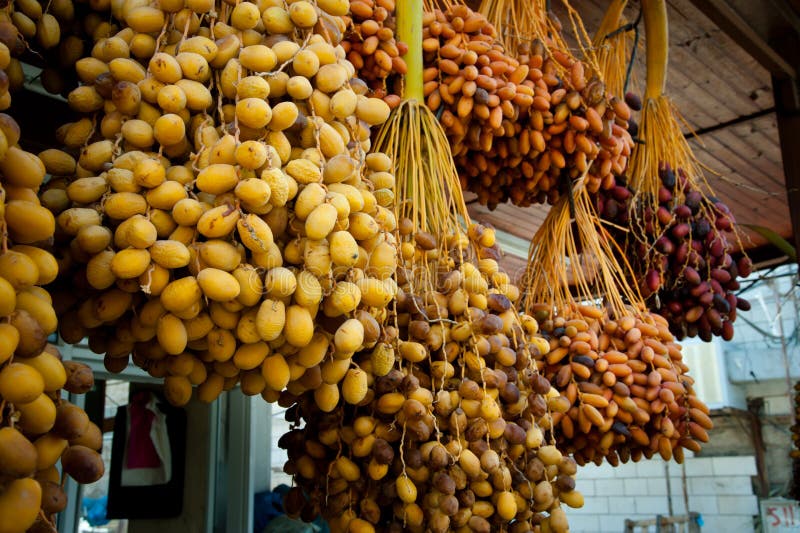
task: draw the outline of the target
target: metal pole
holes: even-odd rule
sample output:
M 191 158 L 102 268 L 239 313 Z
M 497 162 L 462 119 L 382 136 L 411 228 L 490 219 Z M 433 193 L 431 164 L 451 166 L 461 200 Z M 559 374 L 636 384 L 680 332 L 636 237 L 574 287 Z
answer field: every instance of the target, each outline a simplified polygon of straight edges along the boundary
M 765 448 L 762 431 L 761 419 L 760 417 L 764 409 L 764 398 L 750 398 L 747 405 L 748 409 L 747 414 L 750 424 L 753 444 L 755 453 L 758 483 L 757 484 L 758 496 L 765 499 L 769 494 L 769 486 L 768 473 L 766 465 Z
M 668 509 L 669 515 L 671 518 L 674 514 L 672 499 L 671 490 L 671 482 L 669 472 L 669 463 L 664 461 L 664 472 L 666 483 L 667 495 Z
M 688 513 L 689 518 L 689 522 L 688 533 L 699 533 L 701 529 L 698 522 L 699 514 L 695 512 L 691 512 L 693 513 Z
M 688 487 L 685 462 L 681 464 L 681 472 L 682 492 L 685 509 L 684 510 L 687 515 L 690 515 L 689 503 L 688 492 Z

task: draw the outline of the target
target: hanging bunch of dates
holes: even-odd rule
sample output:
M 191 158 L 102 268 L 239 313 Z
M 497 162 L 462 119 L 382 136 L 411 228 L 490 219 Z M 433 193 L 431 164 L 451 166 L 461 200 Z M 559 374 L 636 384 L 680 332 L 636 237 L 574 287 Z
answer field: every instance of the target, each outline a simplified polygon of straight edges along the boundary
M 716 198 L 706 195 L 700 188 L 689 182 L 681 169 L 672 169 L 667 163 L 660 165 L 659 176 L 661 183 L 657 209 L 641 208 L 632 201 L 633 192 L 619 179 L 614 187 L 597 195 L 597 206 L 600 216 L 619 227 L 611 229 L 617 241 L 624 244 L 626 258 L 633 268 L 638 286 L 650 309 L 664 316 L 677 338 L 698 337 L 707 342 L 716 337 L 732 340 L 737 310 L 747 311 L 751 308 L 748 301 L 735 295 L 740 286 L 738 279 L 751 274 L 752 264 L 747 256 L 734 257 L 739 242 L 734 217 L 727 206 Z
M 541 320 L 542 333 L 549 339 L 551 349 L 540 358 L 541 371 L 560 393 L 547 399 L 552 414 L 558 448 L 571 456 L 581 465 L 591 462 L 598 464 L 605 460 L 612 465 L 660 455 L 664 460 L 684 461 L 684 448 L 697 453 L 713 427 L 709 409 L 696 395 L 688 368 L 682 359 L 681 347 L 675 340 L 664 317 L 650 313 L 637 314 L 630 310 L 624 315 L 615 317 L 596 308 L 578 307 L 579 312 L 553 317 L 544 305 L 534 306 L 536 317 Z
M 450 234 L 439 242 L 431 233 L 413 230 L 410 219 L 403 219 L 399 231 L 402 265 L 398 272 L 399 291 L 386 322 L 372 344 L 344 361 L 335 353 L 326 356 L 315 375 L 304 378 L 309 386 L 302 394 L 282 393 L 278 403 L 289 406 L 285 417 L 296 426 L 278 442 L 289 453 L 285 471 L 293 475 L 296 485 L 289 493 L 285 503 L 288 514 L 310 519 L 320 513 L 328 520 L 332 531 L 540 531 L 567 532 L 566 507 L 582 507 L 584 498 L 576 488 L 577 463 L 543 439 L 551 422 L 545 398 L 558 395 L 536 370 L 535 359 L 550 346 L 539 334 L 536 320 L 515 310 L 520 291 L 492 259 L 453 261 L 465 244 L 467 235 Z M 410 267 L 424 254 L 439 267 L 435 287 L 421 292 Z M 493 231 L 474 225 L 469 232 L 489 247 L 494 245 Z M 335 318 L 321 325 L 338 339 L 343 328 Z M 310 350 L 302 349 L 297 356 L 305 361 Z
M 543 41 L 536 40 L 523 47 L 515 60 L 520 66 L 507 74 L 511 82 L 521 79 L 516 85 L 507 83 L 497 94 L 513 94 L 514 113 L 504 117 L 499 127 L 471 120 L 465 123 L 465 138 L 453 147 L 464 188 L 478 194 L 479 201 L 492 207 L 507 201 L 523 206 L 539 203 L 555 203 L 564 191 L 567 181 L 585 177 L 588 190 L 593 192 L 612 187 L 614 174 L 623 173 L 634 144 L 627 130 L 631 111 L 625 101 L 609 96 L 603 82 L 596 78 L 587 64 L 555 49 L 548 50 Z M 457 75 L 454 80 L 445 78 L 445 84 L 459 81 Z M 490 62 L 488 69 L 496 68 L 494 62 Z
M 521 206 L 556 201 L 562 192 L 564 176 L 574 180 L 585 175 L 591 191 L 613 186 L 613 176 L 624 171 L 634 143 L 627 131 L 630 110 L 624 101 L 610 96 L 587 64 L 538 40 L 526 43 L 514 55 L 504 49 L 497 32 L 484 15 L 461 3 L 445 7 L 428 6 L 423 22 L 424 95 L 427 106 L 438 115 L 450 142 L 463 188 L 476 194 L 480 203 L 491 208 L 508 201 Z M 394 52 L 401 53 L 407 48 L 394 40 L 394 1 L 351 0 L 353 24 L 347 38 L 348 58 L 356 68 L 356 75 L 392 107 L 400 103 L 405 63 Z
M 347 53 L 347 58 L 358 71 L 359 81 L 363 81 L 377 97 L 387 97 L 385 80 L 392 74 L 405 74 L 407 67 L 402 57 L 408 50 L 407 44 L 398 41 L 395 37 L 395 0 L 351 0 L 350 5 L 350 29 L 341 44 Z M 386 100 L 395 106 L 399 103 L 399 97 Z

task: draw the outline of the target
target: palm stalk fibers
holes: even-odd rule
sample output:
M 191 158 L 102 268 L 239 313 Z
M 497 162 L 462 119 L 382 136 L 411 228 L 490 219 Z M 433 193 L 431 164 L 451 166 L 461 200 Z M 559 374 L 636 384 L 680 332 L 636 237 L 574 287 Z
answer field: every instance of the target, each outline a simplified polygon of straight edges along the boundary
M 667 163 L 674 168 L 681 168 L 686 175 L 687 183 L 707 192 L 708 188 L 700 165 L 693 153 L 682 131 L 682 121 L 674 104 L 665 93 L 668 63 L 668 22 L 666 0 L 643 0 L 642 5 L 646 36 L 646 87 L 638 137 L 644 142 L 638 146 L 632 155 L 629 171 L 629 184 L 637 196 L 632 204 L 637 210 L 649 205 L 655 213 L 658 205 L 658 193 L 662 183 L 659 177 L 659 166 Z M 680 185 L 675 191 L 678 198 L 683 197 Z M 635 217 L 640 225 L 644 224 L 640 217 Z M 655 226 L 661 223 L 657 220 L 653 220 Z
M 592 205 L 589 193 L 585 186 L 585 180 L 581 179 L 574 184 L 571 193 L 563 196 L 551 209 L 542 225 L 533 237 L 529 251 L 528 264 L 522 283 L 525 312 L 534 312 L 537 304 L 546 303 L 559 313 L 579 305 L 593 305 L 601 296 L 611 315 L 622 316 L 630 313 L 630 305 L 638 309 L 642 301 L 641 295 L 629 284 L 630 266 L 623 257 L 620 249 L 602 225 Z
M 613 0 L 607 9 L 593 40 L 593 45 L 601 77 L 605 81 L 608 92 L 618 96 L 623 96 L 625 91 L 626 76 L 633 38 L 629 31 L 619 30 L 627 23 L 623 13 L 628 0 Z
M 394 111 L 377 136 L 376 149 L 385 152 L 394 162 L 395 167 L 397 198 L 395 212 L 398 222 L 408 218 L 413 224 L 414 232 L 426 232 L 439 237 L 463 233 L 462 224 L 469 225 L 469 219 L 448 140 L 438 120 L 425 104 L 423 95 L 422 28 L 423 0 L 410 0 L 398 4 L 398 38 L 408 44 L 408 52 L 404 57 L 409 69 L 404 80 L 403 101 Z M 423 273 L 423 279 L 429 279 L 429 273 Z M 427 258 L 422 258 L 422 264 L 427 265 Z

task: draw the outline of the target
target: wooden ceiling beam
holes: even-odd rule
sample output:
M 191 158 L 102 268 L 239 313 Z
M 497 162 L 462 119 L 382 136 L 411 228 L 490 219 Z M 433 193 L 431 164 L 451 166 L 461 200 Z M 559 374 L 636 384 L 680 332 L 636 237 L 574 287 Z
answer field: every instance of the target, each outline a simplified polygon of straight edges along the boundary
M 745 252 L 751 260 L 755 269 L 760 270 L 788 263 L 789 259 L 777 248 L 771 244 L 766 244 L 749 249 Z M 744 254 L 740 251 L 733 254 L 735 261 Z
M 787 0 L 769 0 L 769 2 L 784 21 L 792 26 L 796 32 L 800 32 L 800 17 Z
M 751 114 L 740 116 L 734 119 L 716 124 L 711 126 L 684 133 L 685 138 L 699 137 L 705 135 L 733 126 L 761 118 L 770 115 L 775 112 L 775 107 L 760 110 Z
M 744 2 L 736 0 L 690 0 L 694 5 L 747 52 L 771 73 L 783 167 L 793 234 L 792 244 L 800 251 L 800 153 L 797 149 L 797 140 L 800 136 L 800 97 L 797 67 L 800 63 L 796 45 L 800 29 L 800 20 L 792 8 L 798 3 L 787 0 L 769 0 L 773 9 L 765 13 L 763 4 L 755 2 Z
M 787 60 L 776 48 L 771 45 L 769 37 L 756 30 L 738 11 L 733 8 L 727 0 L 691 0 L 694 5 L 769 71 L 775 76 L 782 77 L 797 78 L 797 70 L 791 61 Z M 753 8 L 758 8 L 758 3 L 753 3 Z
M 793 232 L 792 242 L 796 250 L 800 250 L 800 152 L 797 148 L 797 139 L 800 139 L 800 97 L 798 93 L 798 85 L 796 80 L 773 76 L 773 89 L 775 97 L 777 120 L 789 208 Z

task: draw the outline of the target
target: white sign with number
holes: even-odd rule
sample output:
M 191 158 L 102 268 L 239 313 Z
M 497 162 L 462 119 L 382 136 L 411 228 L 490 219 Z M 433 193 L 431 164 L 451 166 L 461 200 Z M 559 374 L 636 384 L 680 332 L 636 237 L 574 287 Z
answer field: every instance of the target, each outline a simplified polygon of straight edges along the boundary
M 773 498 L 760 501 L 761 514 L 764 533 L 793 533 L 800 532 L 800 505 L 797 501 L 780 498 Z

